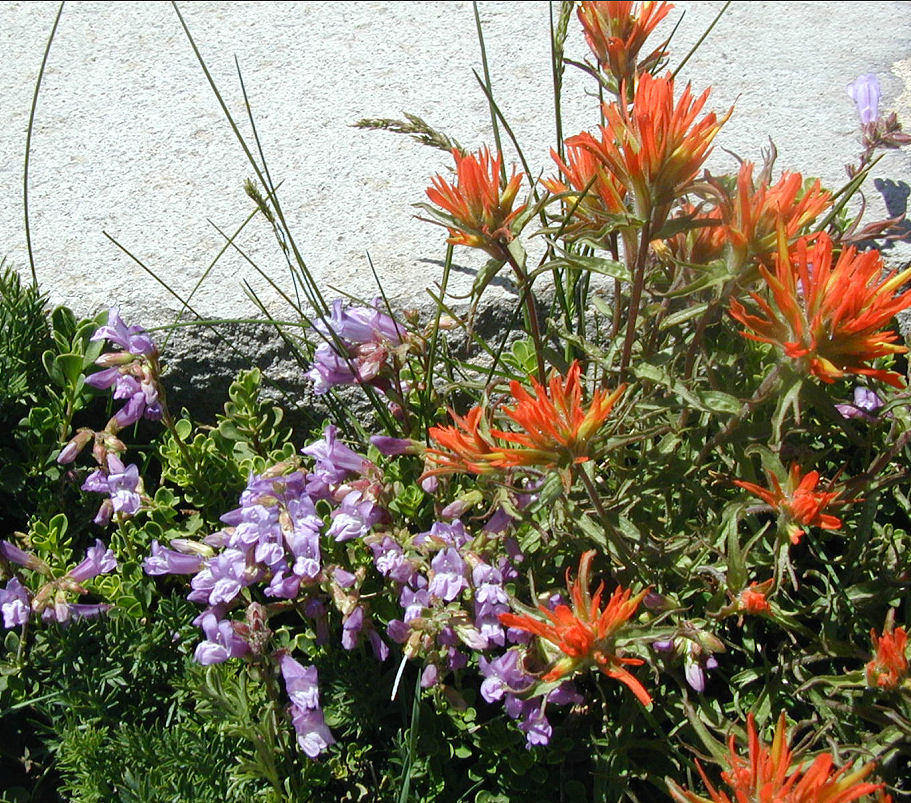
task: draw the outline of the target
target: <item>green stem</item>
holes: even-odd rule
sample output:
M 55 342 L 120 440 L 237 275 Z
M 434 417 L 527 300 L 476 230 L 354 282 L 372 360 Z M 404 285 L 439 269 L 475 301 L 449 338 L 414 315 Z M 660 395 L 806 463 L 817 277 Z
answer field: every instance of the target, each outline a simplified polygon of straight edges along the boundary
M 580 464 L 576 468 L 575 474 L 581 481 L 594 507 L 605 530 L 609 543 L 613 546 L 624 566 L 624 574 L 631 575 L 635 562 L 634 557 L 623 540 L 608 522 L 607 512 L 602 503 L 600 497 L 592 479 L 588 475 L 584 466 Z
M 543 357 L 543 342 L 534 298 L 526 271 L 505 247 L 503 251 L 507 261 L 516 275 L 519 289 L 525 303 L 529 329 L 535 346 L 538 380 L 542 386 L 546 384 L 546 370 Z
M 649 219 L 644 225 L 641 232 L 640 241 L 637 253 L 629 307 L 626 331 L 623 346 L 620 369 L 621 376 L 629 366 L 631 358 L 633 343 L 635 339 L 636 325 L 644 287 L 648 247 L 651 240 L 651 223 Z

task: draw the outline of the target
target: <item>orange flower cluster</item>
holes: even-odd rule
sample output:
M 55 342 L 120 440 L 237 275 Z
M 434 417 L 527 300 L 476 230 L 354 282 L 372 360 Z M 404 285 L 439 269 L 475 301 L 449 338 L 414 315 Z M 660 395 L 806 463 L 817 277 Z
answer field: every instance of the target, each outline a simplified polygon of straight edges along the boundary
M 835 530 L 842 526 L 841 520 L 835 516 L 822 512 L 828 507 L 847 503 L 839 500 L 840 491 L 816 491 L 820 477 L 818 471 L 811 471 L 801 477 L 800 467 L 795 463 L 791 467 L 784 490 L 774 473 L 768 472 L 771 490 L 747 481 L 735 480 L 734 483 L 760 498 L 788 519 L 787 527 L 792 543 L 797 544 L 805 531 L 798 525 L 818 527 L 822 529 Z
M 513 238 L 510 225 L 526 206 L 513 207 L 524 174 L 514 172 L 503 190 L 500 185 L 501 155 L 492 158 L 488 150 L 483 148 L 476 154 L 463 155 L 455 148 L 452 152 L 456 165 L 456 184 L 451 184 L 438 175 L 432 179 L 432 186 L 425 191 L 431 202 L 442 209 L 452 221 L 448 242 L 482 249 L 496 258 L 501 258 L 505 247 Z
M 711 143 L 730 113 L 720 120 L 711 112 L 697 122 L 697 118 L 706 102 L 710 89 L 695 99 L 689 84 L 675 105 L 674 100 L 674 80 L 669 73 L 663 78 L 644 73 L 638 80 L 631 111 L 626 104 L 605 104 L 604 111 L 607 125 L 601 128 L 602 140 L 593 138 L 580 144 L 591 149 L 604 165 L 629 191 L 635 199 L 635 213 L 644 220 L 651 219 L 653 210 L 666 207 L 685 190 L 709 155 Z
M 753 179 L 753 164 L 745 161 L 740 168 L 735 195 L 722 194 L 720 207 L 726 239 L 745 262 L 750 256 L 765 261 L 775 252 L 779 231 L 783 231 L 789 242 L 793 242 L 831 203 L 831 195 L 822 189 L 818 180 L 805 190 L 803 178 L 800 173 L 784 173 L 776 184 L 770 186 L 769 177 L 762 172 L 757 186 Z
M 906 652 L 907 644 L 907 634 L 903 626 L 893 629 L 887 629 L 881 636 L 877 637 L 875 629 L 870 632 L 875 652 L 873 659 L 866 664 L 865 673 L 868 685 L 893 691 L 907 674 L 909 666 Z
M 618 632 L 634 614 L 647 589 L 632 597 L 629 589 L 615 588 L 603 610 L 600 603 L 605 583 L 600 583 L 593 597 L 590 592 L 589 571 L 595 551 L 590 549 L 581 556 L 576 581 L 571 583 L 567 572 L 567 586 L 573 607 L 561 604 L 552 611 L 542 605 L 538 608 L 545 620 L 533 616 L 502 613 L 498 618 L 503 625 L 531 633 L 553 644 L 564 654 L 543 677 L 544 681 L 557 680 L 583 667 L 595 665 L 606 675 L 625 684 L 644 706 L 651 705 L 651 697 L 643 686 L 624 666 L 644 664 L 643 659 L 623 657 L 615 653 L 614 639 Z
M 697 768 L 709 793 L 707 798 L 682 789 L 674 782 L 668 779 L 668 786 L 673 798 L 680 803 L 850 803 L 882 789 L 884 785 L 863 780 L 874 770 L 872 762 L 852 770 L 847 766 L 837 769 L 832 754 L 821 754 L 807 767 L 792 767 L 793 755 L 786 738 L 786 721 L 783 711 L 779 718 L 771 746 L 764 745 L 758 737 L 753 714 L 749 714 L 747 722 L 748 742 L 748 756 L 743 758 L 737 751 L 733 733 L 729 741 L 729 770 L 721 773 L 721 779 L 727 786 L 730 794 L 713 786 L 697 760 Z
M 737 601 L 737 608 L 742 613 L 753 615 L 765 614 L 771 612 L 771 608 L 766 595 L 772 584 L 771 580 L 762 583 L 752 582 L 749 587 L 742 590 L 738 596 Z
M 523 431 L 509 432 L 486 427 L 483 407 L 475 407 L 464 417 L 451 413 L 456 426 L 430 427 L 428 434 L 442 449 L 429 448 L 426 453 L 428 460 L 435 465 L 425 472 L 425 476 L 454 472 L 482 474 L 520 466 L 566 467 L 589 459 L 593 440 L 624 391 L 625 385 L 610 394 L 599 389 L 594 392 L 588 407 L 583 405 L 581 371 L 578 362 L 574 362 L 564 378 L 553 371 L 547 388 L 532 378 L 533 395 L 514 380 L 510 386 L 517 405 L 502 410 Z
M 577 12 L 587 42 L 593 54 L 603 68 L 609 70 L 619 83 L 634 78 L 637 68 L 637 57 L 648 36 L 674 6 L 666 2 L 644 2 L 637 12 L 632 1 L 614 2 L 581 2 Z M 657 50 L 647 60 L 658 58 L 664 54 Z
M 911 268 L 884 276 L 882 259 L 878 251 L 859 253 L 853 248 L 845 248 L 835 260 L 833 243 L 825 233 L 819 233 L 812 241 L 802 237 L 790 252 L 782 236 L 773 272 L 760 265 L 760 272 L 771 292 L 770 302 L 755 292 L 750 294 L 759 309 L 759 314 L 751 314 L 737 299 L 732 299 L 729 310 L 732 317 L 746 327 L 745 337 L 777 346 L 803 370 L 828 383 L 849 374 L 868 375 L 899 388 L 905 386 L 902 377 L 895 372 L 872 368 L 866 363 L 883 356 L 906 352 L 908 348 L 895 342 L 900 338 L 894 331 L 880 331 L 900 311 L 911 306 L 911 290 L 896 294 L 896 290 L 911 279 Z
M 575 206 L 572 219 L 566 229 L 569 234 L 583 233 L 596 236 L 607 226 L 615 223 L 617 216 L 627 212 L 623 199 L 625 188 L 613 175 L 605 169 L 603 164 L 595 155 L 598 146 L 591 134 L 585 132 L 566 140 L 566 159 L 565 163 L 553 149 L 550 153 L 566 181 L 554 178 L 541 181 L 546 189 L 553 194 L 566 194 L 563 201 L 569 209 Z M 587 193 L 578 200 L 587 187 Z

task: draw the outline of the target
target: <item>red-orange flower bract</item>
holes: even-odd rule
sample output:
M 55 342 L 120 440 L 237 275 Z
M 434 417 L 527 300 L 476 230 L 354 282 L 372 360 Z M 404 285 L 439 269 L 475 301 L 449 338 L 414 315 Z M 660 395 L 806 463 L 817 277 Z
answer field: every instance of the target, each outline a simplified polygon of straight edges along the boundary
M 822 529 L 833 530 L 841 528 L 842 522 L 836 516 L 822 512 L 827 508 L 845 504 L 844 500 L 839 502 L 840 491 L 816 491 L 820 476 L 817 471 L 811 471 L 801 477 L 800 467 L 795 463 L 791 467 L 786 485 L 784 489 L 773 472 L 767 472 L 772 489 L 767 489 L 747 481 L 735 480 L 734 484 L 762 499 L 776 511 L 785 515 L 787 519 L 787 527 L 792 543 L 798 543 L 804 532 L 798 525 L 818 527 Z
M 504 407 L 503 412 L 521 428 L 521 432 L 511 432 L 487 427 L 483 407 L 474 407 L 464 418 L 452 413 L 455 426 L 431 427 L 428 432 L 431 439 L 443 449 L 427 449 L 426 455 L 431 465 L 425 475 L 462 471 L 479 474 L 521 466 L 565 467 L 590 459 L 593 440 L 625 389 L 624 385 L 609 394 L 599 389 L 595 391 L 587 407 L 582 402 L 581 368 L 575 361 L 564 378 L 553 371 L 547 387 L 532 379 L 533 395 L 514 380 L 509 386 L 516 401 L 515 408 Z
M 766 745 L 758 738 L 753 713 L 747 717 L 748 755 L 744 757 L 737 751 L 735 735 L 731 735 L 729 741 L 729 757 L 730 769 L 721 773 L 721 778 L 730 793 L 714 788 L 698 760 L 697 767 L 709 794 L 707 798 L 682 789 L 675 782 L 667 780 L 673 798 L 680 803 L 850 803 L 882 789 L 885 784 L 868 782 L 864 780 L 873 770 L 873 762 L 852 769 L 848 766 L 836 768 L 832 754 L 818 755 L 807 767 L 793 766 L 793 754 L 787 743 L 785 714 L 781 712 L 771 746 Z
M 601 128 L 602 137 L 600 141 L 593 138 L 586 144 L 635 198 L 635 213 L 644 219 L 649 219 L 656 208 L 668 209 L 670 203 L 685 191 L 710 153 L 711 143 L 730 113 L 719 120 L 713 112 L 696 121 L 708 97 L 709 89 L 694 99 L 689 84 L 675 105 L 674 100 L 674 80 L 670 74 L 662 78 L 645 73 L 638 79 L 631 111 L 625 104 L 604 104 L 604 114 L 608 125 Z M 655 221 L 659 226 L 663 219 Z
M 674 6 L 666 2 L 643 2 L 638 12 L 634 8 L 634 3 L 630 0 L 606 2 L 581 2 L 577 12 L 578 18 L 582 25 L 586 40 L 593 54 L 603 68 L 609 69 L 618 82 L 631 78 L 635 75 L 637 57 L 648 36 Z M 664 55 L 658 51 L 653 56 Z
M 746 327 L 745 337 L 777 346 L 804 371 L 829 384 L 848 374 L 868 375 L 899 388 L 904 387 L 904 380 L 896 372 L 872 368 L 867 364 L 876 358 L 908 351 L 905 346 L 897 344 L 899 337 L 894 331 L 881 331 L 899 311 L 911 306 L 911 290 L 896 294 L 896 290 L 911 279 L 911 268 L 884 276 L 882 258 L 876 250 L 859 253 L 852 247 L 844 248 L 835 260 L 832 240 L 823 232 L 811 239 L 801 238 L 791 250 L 781 236 L 773 272 L 760 265 L 760 272 L 772 295 L 768 300 L 757 293 L 749 294 L 760 310 L 755 314 L 734 298 L 730 304 L 730 315 Z
M 425 191 L 431 202 L 442 209 L 452 221 L 448 242 L 483 249 L 496 258 L 502 258 L 504 247 L 514 238 L 509 226 L 526 206 L 512 209 L 524 174 L 514 172 L 506 186 L 501 190 L 500 181 L 501 155 L 492 158 L 487 148 L 483 148 L 476 154 L 463 155 L 456 149 L 451 150 L 456 163 L 456 184 L 451 184 L 438 175 L 432 179 L 432 186 Z
M 591 134 L 584 132 L 566 140 L 566 162 L 554 150 L 550 152 L 564 178 L 543 179 L 542 184 L 553 194 L 564 194 L 564 203 L 573 210 L 573 215 L 566 227 L 566 232 L 571 235 L 585 234 L 597 237 L 606 226 L 616 223 L 617 217 L 627 212 L 623 199 L 625 188 L 604 166 L 594 153 L 597 147 Z
M 878 638 L 874 629 L 870 632 L 875 652 L 873 659 L 866 664 L 865 673 L 868 685 L 889 690 L 894 690 L 908 673 L 909 664 L 906 653 L 907 643 L 907 633 L 903 627 L 898 627 L 893 630 L 888 629 Z
M 534 634 L 556 646 L 564 654 L 543 677 L 544 681 L 556 680 L 582 667 L 594 665 L 607 676 L 624 683 L 644 706 L 651 705 L 651 697 L 639 681 L 625 669 L 624 665 L 640 665 L 644 663 L 642 659 L 618 656 L 614 642 L 615 636 L 634 614 L 647 589 L 634 596 L 629 589 L 615 588 L 602 611 L 601 602 L 604 583 L 600 583 L 593 596 L 590 592 L 589 571 L 595 551 L 590 549 L 581 556 L 577 578 L 571 583 L 567 569 L 567 586 L 573 607 L 561 603 L 552 611 L 542 605 L 538 609 L 545 618 L 509 613 L 499 614 L 501 624 Z
M 758 182 L 753 181 L 753 163 L 743 161 L 739 172 L 736 190 L 732 195 L 722 192 L 721 208 L 725 235 L 731 246 L 745 258 L 752 256 L 765 263 L 776 250 L 779 229 L 783 229 L 788 241 L 794 241 L 831 203 L 831 195 L 822 189 L 818 179 L 805 190 L 801 173 L 786 173 L 772 186 L 765 170 L 760 175 Z

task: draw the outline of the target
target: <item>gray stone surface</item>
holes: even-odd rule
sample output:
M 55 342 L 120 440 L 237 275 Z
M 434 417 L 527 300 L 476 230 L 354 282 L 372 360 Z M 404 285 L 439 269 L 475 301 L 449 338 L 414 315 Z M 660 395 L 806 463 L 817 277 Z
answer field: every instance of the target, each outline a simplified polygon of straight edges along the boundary
M 429 304 L 424 288 L 436 280 L 444 250 L 444 231 L 412 217 L 432 174 L 448 169 L 450 157 L 402 136 L 351 128 L 356 119 L 416 113 L 469 147 L 491 142 L 487 104 L 470 71 L 481 67 L 470 2 L 255 3 L 197 2 L 180 5 L 210 70 L 245 133 L 249 135 L 233 57 L 240 63 L 273 178 L 282 181 L 281 197 L 310 270 L 325 284 L 365 298 L 375 294 L 368 252 L 393 302 L 403 306 Z M 212 224 L 232 231 L 252 209 L 241 185 L 252 172 L 212 94 L 169 2 L 73 2 L 65 5 L 41 89 L 32 144 L 30 186 L 31 231 L 38 277 L 53 299 L 87 313 L 117 302 L 131 321 L 162 325 L 173 319 L 178 304 L 171 295 L 104 236 L 106 231 L 182 296 L 186 296 L 225 242 Z M 708 165 L 715 171 L 731 170 L 736 163 L 723 147 L 757 161 L 770 136 L 779 148 L 779 167 L 818 175 L 831 187 L 844 182 L 844 166 L 858 151 L 857 115 L 844 87 L 862 72 L 875 72 L 883 83 L 883 105 L 911 125 L 911 2 L 735 2 L 682 73 L 698 89 L 714 86 L 709 106 L 720 111 L 736 105 Z M 480 2 L 496 96 L 536 169 L 552 173 L 548 154 L 553 138 L 547 2 Z M 14 1 L 0 4 L 0 92 L 4 117 L 0 132 L 0 253 L 22 267 L 28 266 L 22 218 L 22 169 L 26 127 L 34 83 L 58 4 Z M 219 260 L 192 304 L 206 318 L 245 318 L 257 312 L 244 290 L 247 284 L 279 318 L 289 315 L 281 296 L 236 252 Z M 238 239 L 246 255 L 282 288 L 291 290 L 287 268 L 266 222 L 257 218 Z M 720 2 L 682 2 L 658 30 L 668 32 L 682 16 L 670 59 L 674 67 L 718 12 Z M 567 135 L 592 126 L 596 109 L 583 74 L 568 69 L 564 105 Z M 911 149 L 887 154 L 874 172 L 880 179 L 911 180 Z M 461 248 L 456 289 L 466 290 L 481 259 Z M 575 20 L 568 50 L 579 59 L 587 52 Z M 881 196 L 870 187 L 870 214 L 884 212 Z M 268 355 L 267 339 L 251 336 L 249 346 Z

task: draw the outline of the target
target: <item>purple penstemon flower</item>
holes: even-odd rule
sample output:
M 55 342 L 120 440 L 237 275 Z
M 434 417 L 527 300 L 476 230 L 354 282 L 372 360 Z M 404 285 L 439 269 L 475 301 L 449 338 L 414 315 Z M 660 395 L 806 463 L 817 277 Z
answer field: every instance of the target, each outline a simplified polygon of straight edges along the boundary
M 877 420 L 876 412 L 883 406 L 883 402 L 875 392 L 868 388 L 861 386 L 855 386 L 853 393 L 853 403 L 846 403 L 834 405 L 836 409 L 844 418 L 853 419 L 859 419 L 872 422 Z
M 364 609 L 360 606 L 355 606 L 351 612 L 343 620 L 341 642 L 345 650 L 352 650 L 356 645 L 358 640 L 358 636 L 364 625 Z
M 26 568 L 44 573 L 48 573 L 49 570 L 46 564 L 36 556 L 21 549 L 10 542 L 5 540 L 0 540 L 0 557 L 8 561 L 22 566 Z
M 279 665 L 287 693 L 293 704 L 303 708 L 319 708 L 318 672 L 315 666 L 305 667 L 285 653 L 279 655 Z
M 141 507 L 141 482 L 138 467 L 133 464 L 125 465 L 115 453 L 108 453 L 106 459 L 106 468 L 98 469 L 89 474 L 81 487 L 86 491 L 109 494 L 109 499 L 104 501 L 95 518 L 95 523 L 103 526 L 107 524 L 115 512 L 125 516 L 135 515 Z
M 86 556 L 83 561 L 67 573 L 68 578 L 77 583 L 82 583 L 100 574 L 111 572 L 117 567 L 117 562 L 112 551 L 105 546 L 101 540 L 96 539 L 95 544 L 87 550 Z
M 507 693 L 521 693 L 528 689 L 534 681 L 534 677 L 526 674 L 520 663 L 521 659 L 520 651 L 511 649 L 495 659 L 489 660 L 483 656 L 479 657 L 479 666 L 481 673 L 485 678 L 481 685 L 481 695 L 489 704 L 502 700 Z
M 376 524 L 383 519 L 383 511 L 374 501 L 358 490 L 351 490 L 343 499 L 339 507 L 332 513 L 327 535 L 340 542 L 349 540 L 363 536 Z
M 373 464 L 366 458 L 356 453 L 337 438 L 337 427 L 329 424 L 324 431 L 323 438 L 312 443 L 300 451 L 305 454 L 315 459 L 315 466 L 314 473 L 318 473 L 330 484 L 336 484 L 342 482 L 351 474 L 363 475 Z
M 428 543 L 443 544 L 459 548 L 468 543 L 471 539 L 462 522 L 457 519 L 450 522 L 435 522 L 429 531 L 417 534 L 413 539 L 413 543 L 420 546 Z
M 143 568 L 146 574 L 153 575 L 176 574 L 194 574 L 201 570 L 204 562 L 202 555 L 196 554 L 187 554 L 167 548 L 161 546 L 157 540 L 153 540 L 151 547 L 151 554 L 144 559 Z
M 337 385 L 367 383 L 381 385 L 378 378 L 388 360 L 390 350 L 400 345 L 405 332 L 392 318 L 379 311 L 377 302 L 370 308 L 345 306 L 339 299 L 333 305 L 329 318 L 318 321 L 314 327 L 326 340 L 315 349 L 313 365 L 307 375 L 313 383 L 315 393 L 321 396 Z
M 325 722 L 324 716 L 319 704 L 318 681 L 318 673 L 315 666 L 305 667 L 284 652 L 279 655 L 279 666 L 291 704 L 289 711 L 299 746 L 308 757 L 315 758 L 335 741 Z
M 384 535 L 378 540 L 372 540 L 369 545 L 373 554 L 375 568 L 383 575 L 401 583 L 409 583 L 415 574 L 414 564 L 405 557 L 402 546 L 389 535 Z
M 160 369 L 158 361 L 158 351 L 145 329 L 137 326 L 126 326 L 120 318 L 117 308 L 111 308 L 108 319 L 108 324 L 99 328 L 92 336 L 93 341 L 106 340 L 123 350 L 101 355 L 95 364 L 102 369 L 85 377 L 86 384 L 97 389 L 113 388 L 113 398 L 126 400 L 126 404 L 117 412 L 108 424 L 108 429 L 116 430 L 130 425 L 144 418 L 157 421 L 161 419 L 163 411 L 159 397 L 158 377 Z
M 871 72 L 860 76 L 848 86 L 847 90 L 856 105 L 862 126 L 876 122 L 879 116 L 879 103 L 881 95 L 880 85 L 877 76 Z
M 311 758 L 315 758 L 327 749 L 329 745 L 334 744 L 335 740 L 326 724 L 322 710 L 318 708 L 314 709 L 304 709 L 292 705 L 291 710 L 292 723 L 296 731 L 298 744 L 306 755 Z
M 468 588 L 468 582 L 465 577 L 465 563 L 455 548 L 449 547 L 437 553 L 431 562 L 433 573 L 428 589 L 430 594 L 446 601 L 451 601 L 456 599 L 463 589 Z
M 404 334 L 402 327 L 389 316 L 379 310 L 380 299 L 375 300 L 373 307 L 356 307 L 344 304 L 343 300 L 337 299 L 333 303 L 329 318 L 318 320 L 313 327 L 325 336 L 331 337 L 333 333 L 341 339 L 350 343 L 364 343 L 381 340 L 387 341 L 395 345 L 399 344 Z
M 231 658 L 238 657 L 248 654 L 250 650 L 249 645 L 235 630 L 232 622 L 228 620 L 219 620 L 214 613 L 206 613 L 202 615 L 201 626 L 206 637 L 197 647 L 194 653 L 195 660 L 202 665 L 209 665 L 223 662 Z
M 2 612 L 4 628 L 10 628 L 22 626 L 28 621 L 31 613 L 30 599 L 27 591 L 17 578 L 13 577 L 8 581 L 6 588 L 0 589 L 0 612 Z
M 150 356 L 157 355 L 157 349 L 145 329 L 137 325 L 127 326 L 120 317 L 118 307 L 112 307 L 109 311 L 107 323 L 97 329 L 90 339 L 94 341 L 107 340 L 133 355 Z

